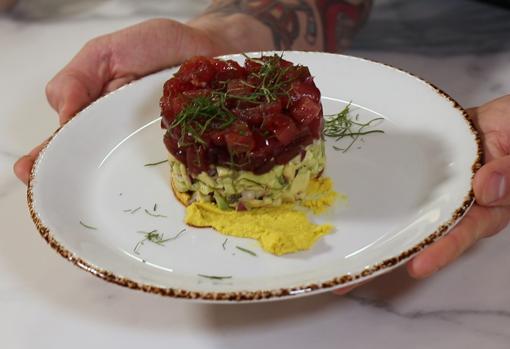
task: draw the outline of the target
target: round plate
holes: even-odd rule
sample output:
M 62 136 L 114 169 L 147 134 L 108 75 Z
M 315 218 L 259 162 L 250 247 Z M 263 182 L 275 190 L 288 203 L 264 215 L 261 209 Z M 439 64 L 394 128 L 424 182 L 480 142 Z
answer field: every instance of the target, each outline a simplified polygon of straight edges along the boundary
M 135 289 L 181 298 L 221 302 L 252 301 L 266 299 L 280 299 L 322 292 L 364 281 L 396 267 L 445 234 L 462 216 L 473 202 L 471 179 L 480 162 L 480 146 L 478 137 L 464 110 L 453 100 L 435 87 L 407 73 L 385 65 L 353 57 L 321 53 L 286 52 L 283 58 L 309 67 L 321 92 L 325 114 L 337 113 L 350 101 L 353 114 L 363 121 L 378 117 L 384 118 L 376 127 L 384 130 L 385 134 L 372 134 L 359 139 L 346 153 L 333 149 L 346 145 L 329 139 L 327 143 L 327 173 L 334 181 L 336 191 L 349 196 L 348 204 L 338 203 L 328 214 L 311 217 L 316 222 L 334 224 L 334 231 L 321 239 L 308 251 L 278 257 L 264 252 L 255 240 L 227 237 L 213 230 L 192 228 L 183 223 L 185 208 L 174 198 L 169 185 L 169 167 L 167 163 L 151 166 L 143 165 L 166 160 L 167 153 L 162 141 L 163 132 L 159 125 L 159 100 L 164 82 L 175 72 L 176 68 L 160 72 L 132 83 L 100 99 L 85 109 L 57 132 L 39 156 L 33 169 L 28 190 L 28 203 L 35 224 L 48 243 L 63 256 L 78 266 L 105 280 Z M 144 240 L 144 233 L 156 230 L 165 238 L 176 238 L 159 244 Z M 256 256 L 243 252 L 237 246 L 255 252 Z M 244 57 L 235 55 L 227 57 L 241 62 Z

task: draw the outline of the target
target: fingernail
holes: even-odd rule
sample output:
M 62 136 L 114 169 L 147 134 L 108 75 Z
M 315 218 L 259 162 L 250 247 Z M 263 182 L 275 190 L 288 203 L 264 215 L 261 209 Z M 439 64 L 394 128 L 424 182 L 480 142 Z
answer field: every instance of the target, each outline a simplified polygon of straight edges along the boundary
M 30 156 L 26 155 L 17 160 L 13 166 L 13 170 L 15 174 L 23 183 L 27 184 L 29 176 L 29 174 L 23 167 L 23 162 L 25 162 L 27 158 L 30 158 Z
M 484 196 L 484 200 L 487 204 L 491 204 L 503 198 L 506 192 L 506 180 L 505 176 L 504 176 L 499 173 L 495 172 L 490 176 L 487 190 Z

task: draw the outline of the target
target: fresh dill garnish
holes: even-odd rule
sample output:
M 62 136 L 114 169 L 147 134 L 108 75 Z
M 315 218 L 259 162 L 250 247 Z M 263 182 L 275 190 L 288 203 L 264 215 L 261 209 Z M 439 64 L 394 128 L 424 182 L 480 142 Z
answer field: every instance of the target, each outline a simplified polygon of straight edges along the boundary
M 168 162 L 168 160 L 162 160 L 162 161 L 151 163 L 144 164 L 145 167 L 154 166 L 155 166 Z
M 176 117 L 169 127 L 169 131 L 177 127 L 181 127 L 178 145 L 181 147 L 192 145 L 186 142 L 186 136 L 191 137 L 195 143 L 207 144 L 201 137 L 210 126 L 216 129 L 223 129 L 227 127 L 235 121 L 236 117 L 225 105 L 225 99 L 220 93 L 209 96 L 211 97 L 201 96 L 195 97 Z
M 165 240 L 168 241 L 174 240 L 180 237 L 180 235 L 184 233 L 187 230 L 185 229 L 181 229 L 175 236 L 167 239 Z
M 79 221 L 80 225 L 81 225 L 86 228 L 89 229 L 93 230 L 97 230 L 98 228 L 95 227 L 84 223 L 81 220 Z
M 130 212 L 133 210 L 131 209 L 124 209 L 123 212 Z
M 295 78 L 289 76 L 289 72 L 293 69 L 300 69 L 300 65 L 295 66 L 291 65 L 285 67 L 280 64 L 283 56 L 283 51 L 281 55 L 275 54 L 272 56 L 261 59 L 253 58 L 243 54 L 246 59 L 261 65 L 261 66 L 257 72 L 251 74 L 258 79 L 259 83 L 255 85 L 243 81 L 243 84 L 254 89 L 252 93 L 246 96 L 228 96 L 230 97 L 253 103 L 269 103 L 277 100 L 281 96 L 285 96 L 290 97 L 291 83 Z
M 132 209 L 130 213 L 133 214 L 137 212 L 137 211 L 141 209 L 140 205 L 139 207 L 138 207 L 134 209 Z M 125 211 L 128 212 L 130 211 Z
M 153 230 L 149 232 L 138 231 L 138 233 L 143 233 L 145 237 L 141 241 L 137 242 L 137 243 L 133 249 L 133 252 L 138 255 L 139 255 L 138 249 L 143 245 L 145 241 L 152 241 L 157 239 L 162 240 L 162 235 L 161 235 L 157 232 L 157 230 Z M 162 242 L 158 243 L 161 244 Z M 155 242 L 155 243 L 159 244 L 156 242 Z
M 145 212 L 149 215 L 153 217 L 158 217 L 165 218 L 168 216 L 160 214 L 155 214 L 151 212 L 147 209 L 144 209 Z
M 256 257 L 257 255 L 256 253 L 252 251 L 242 247 L 238 246 L 236 246 L 236 250 L 237 249 L 241 251 L 249 254 Z
M 337 141 L 345 137 L 351 137 L 352 140 L 348 146 L 344 148 L 341 148 L 337 146 L 332 146 L 336 150 L 345 152 L 348 151 L 357 140 L 361 136 L 374 133 L 384 133 L 384 131 L 380 129 L 370 130 L 365 129 L 369 127 L 376 121 L 384 119 L 382 118 L 375 118 L 364 123 L 358 121 L 358 115 L 353 119 L 350 115 L 350 108 L 351 104 L 349 103 L 346 107 L 337 114 L 329 115 L 325 115 L 324 129 L 323 132 L 324 136 L 333 138 Z
M 212 275 L 196 274 L 200 277 L 209 279 L 218 280 L 230 279 L 233 277 L 231 276 L 218 276 Z
M 165 239 L 163 233 L 158 233 L 157 229 L 150 231 L 147 232 L 143 231 L 138 231 L 138 233 L 144 234 L 144 238 L 136 244 L 133 250 L 134 254 L 139 254 L 139 248 L 147 241 L 151 242 L 160 246 L 164 246 L 165 243 L 169 241 L 177 239 L 181 234 L 185 232 L 185 229 L 183 229 L 176 234 L 175 236 L 168 238 Z
M 224 250 L 226 249 L 226 244 L 228 240 L 228 238 L 226 238 L 222 244 L 223 251 Z
M 154 213 L 157 209 L 157 203 L 155 203 L 153 207 L 153 208 Z
M 290 97 L 291 83 L 296 78 L 289 74 L 292 69 L 299 69 L 301 66 L 282 66 L 281 62 L 282 56 L 275 55 L 264 59 L 251 58 L 245 55 L 246 58 L 260 64 L 259 70 L 250 74 L 258 82 L 251 84 L 244 80 L 240 82 L 253 90 L 249 93 L 239 95 L 227 90 L 228 84 L 220 84 L 219 88 L 211 91 L 209 95 L 194 97 L 176 116 L 168 128 L 168 132 L 178 127 L 180 128 L 178 146 L 183 147 L 195 145 L 206 145 L 203 135 L 209 129 L 222 130 L 234 123 L 237 117 L 227 106 L 227 102 L 235 101 L 256 104 L 275 102 L 279 97 L 284 96 Z
M 245 52 L 242 52 L 241 55 L 246 58 L 244 59 L 250 60 L 256 63 L 260 64 L 264 64 L 264 63 L 261 59 L 253 57 L 248 56 Z M 280 57 L 283 57 L 283 51 L 281 55 Z M 273 55 L 277 56 L 276 53 Z M 260 54 L 262 55 L 262 51 Z

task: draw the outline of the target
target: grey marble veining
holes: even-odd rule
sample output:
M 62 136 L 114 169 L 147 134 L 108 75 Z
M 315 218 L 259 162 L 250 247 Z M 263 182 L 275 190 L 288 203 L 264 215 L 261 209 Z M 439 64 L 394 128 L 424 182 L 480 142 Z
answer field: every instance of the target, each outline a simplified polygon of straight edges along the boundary
M 368 23 L 355 39 L 352 49 L 357 50 L 371 50 L 388 52 L 421 54 L 437 56 L 471 54 L 485 54 L 510 50 L 510 9 L 486 1 L 464 0 L 376 0 L 375 5 Z
M 359 296 L 355 293 L 345 296 L 349 299 L 354 301 L 361 306 L 374 308 L 387 313 L 409 321 L 429 319 L 440 321 L 470 329 L 486 336 L 497 336 L 510 342 L 510 332 L 496 328 L 498 327 L 486 328 L 483 323 L 489 320 L 501 323 L 503 328 L 510 328 L 510 311 L 502 309 L 479 309 L 466 307 L 458 308 L 450 308 L 438 310 L 412 310 L 410 311 L 400 310 L 390 302 L 383 299 L 370 299 Z

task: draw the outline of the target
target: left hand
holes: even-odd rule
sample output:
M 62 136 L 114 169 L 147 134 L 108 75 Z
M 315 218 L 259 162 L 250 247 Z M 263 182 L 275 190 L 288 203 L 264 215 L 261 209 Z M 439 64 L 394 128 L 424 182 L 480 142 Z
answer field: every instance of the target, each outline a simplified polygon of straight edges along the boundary
M 78 112 L 101 96 L 116 89 L 129 82 L 146 75 L 181 63 L 186 59 L 196 55 L 214 56 L 230 53 L 273 49 L 270 33 L 264 30 L 264 25 L 244 15 L 234 15 L 218 20 L 217 16 L 204 14 L 185 24 L 168 19 L 152 19 L 100 37 L 90 40 L 76 55 L 47 85 L 46 92 L 49 102 L 58 114 L 61 126 Z M 23 183 L 28 183 L 33 164 L 44 145 L 43 143 L 18 160 L 14 166 L 14 172 Z
M 475 204 L 456 226 L 444 237 L 420 253 L 407 264 L 408 271 L 411 276 L 417 278 L 426 278 L 455 260 L 465 251 L 481 238 L 492 236 L 506 227 L 510 220 L 510 94 L 487 103 L 479 107 L 467 110 L 480 134 L 484 151 L 483 165 L 477 172 L 473 180 L 473 188 L 476 200 Z

